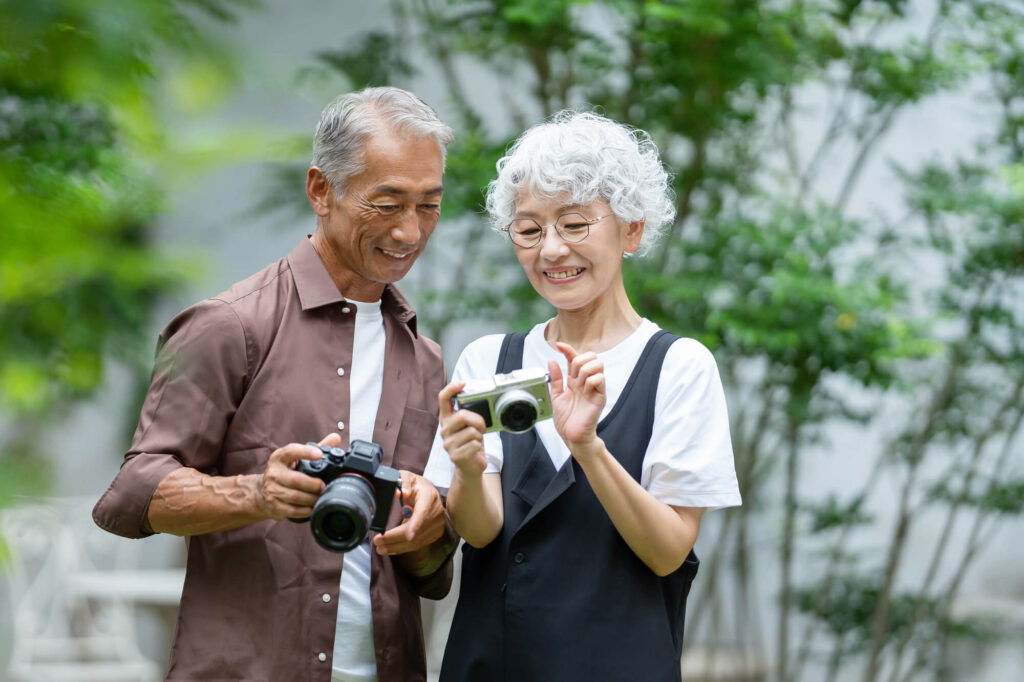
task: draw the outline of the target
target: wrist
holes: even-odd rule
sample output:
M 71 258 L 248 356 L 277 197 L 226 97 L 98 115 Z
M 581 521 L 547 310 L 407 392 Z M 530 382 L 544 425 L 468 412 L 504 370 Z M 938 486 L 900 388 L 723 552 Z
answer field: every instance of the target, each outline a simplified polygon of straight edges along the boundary
M 461 485 L 480 486 L 484 472 L 477 467 L 468 467 L 464 468 L 460 466 L 456 466 L 453 475 L 453 484 L 456 480 Z
M 605 451 L 605 445 L 603 440 L 595 435 L 592 439 L 585 441 L 570 444 L 570 451 L 573 457 L 579 461 L 592 460 L 602 455 Z

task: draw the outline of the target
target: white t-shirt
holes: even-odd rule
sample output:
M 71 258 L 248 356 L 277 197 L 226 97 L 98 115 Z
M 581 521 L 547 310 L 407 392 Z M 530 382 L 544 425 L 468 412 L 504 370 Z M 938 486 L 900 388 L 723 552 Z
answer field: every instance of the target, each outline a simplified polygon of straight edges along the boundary
M 369 591 L 371 571 L 369 539 L 345 554 L 341 576 L 332 664 L 332 682 L 367 682 L 378 680 L 373 635 L 372 608 Z M 385 334 L 380 301 L 372 302 L 349 302 L 348 305 L 356 308 L 352 358 L 349 379 L 351 397 L 349 421 L 344 427 L 349 436 L 349 442 L 359 439 L 373 442 L 373 431 L 382 390 L 385 349 Z
M 656 396 L 653 432 L 643 460 L 640 484 L 661 502 L 677 506 L 719 508 L 741 505 L 741 501 L 735 471 L 725 398 L 717 368 L 712 353 L 695 339 L 682 338 L 675 341 L 667 352 L 661 372 Z M 648 341 L 660 328 L 645 318 L 631 335 L 614 347 L 598 354 L 604 366 L 607 401 L 600 417 L 605 417 L 614 406 Z M 482 379 L 494 375 L 503 335 L 489 335 L 478 339 L 465 348 L 453 371 L 452 380 Z M 544 339 L 547 321 L 531 329 L 524 342 L 523 367 L 546 367 L 549 359 L 556 359 L 565 377 L 567 371 L 566 358 Z M 450 485 L 454 468 L 437 431 L 424 475 L 437 487 L 447 489 Z M 568 447 L 557 433 L 552 419 L 536 422 L 536 431 L 557 469 L 571 456 Z M 486 472 L 501 472 L 503 453 L 499 432 L 484 434 L 484 448 L 488 463 Z

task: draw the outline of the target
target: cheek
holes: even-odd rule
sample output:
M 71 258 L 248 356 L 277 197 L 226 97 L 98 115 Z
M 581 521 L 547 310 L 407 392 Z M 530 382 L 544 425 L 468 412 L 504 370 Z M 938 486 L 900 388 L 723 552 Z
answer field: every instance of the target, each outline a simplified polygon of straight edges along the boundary
M 516 257 L 520 265 L 528 275 L 532 270 L 532 264 L 534 260 L 534 257 L 530 250 L 524 249 L 516 249 Z

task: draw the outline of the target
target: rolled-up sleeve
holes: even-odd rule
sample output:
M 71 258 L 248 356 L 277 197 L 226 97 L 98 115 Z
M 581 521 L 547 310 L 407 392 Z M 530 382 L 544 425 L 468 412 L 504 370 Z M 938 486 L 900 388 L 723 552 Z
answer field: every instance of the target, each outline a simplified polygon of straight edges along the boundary
M 245 330 L 231 306 L 217 299 L 208 299 L 185 310 L 173 319 L 159 336 L 151 383 L 141 410 L 139 423 L 118 474 L 94 507 L 93 519 L 101 528 L 124 537 L 139 538 L 153 534 L 147 520 L 149 502 L 159 483 L 171 472 L 182 467 L 190 467 L 212 475 L 218 472 L 224 435 L 242 397 L 249 377 L 249 351 Z

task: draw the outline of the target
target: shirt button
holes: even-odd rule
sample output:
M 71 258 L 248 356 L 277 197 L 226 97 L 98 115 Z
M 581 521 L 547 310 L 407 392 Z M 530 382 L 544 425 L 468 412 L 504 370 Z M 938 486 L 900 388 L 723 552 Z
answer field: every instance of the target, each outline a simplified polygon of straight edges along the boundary
M 342 308 L 342 312 L 345 313 L 349 313 L 351 309 L 348 307 L 346 306 Z
M 318 660 L 322 662 L 326 661 L 327 656 L 324 652 L 320 652 L 317 656 Z
M 339 376 L 343 376 L 345 375 L 345 371 L 344 368 L 340 367 L 337 370 L 338 377 Z
M 345 427 L 345 425 L 343 421 L 339 421 L 338 423 L 337 421 L 337 427 L 339 430 L 343 430 Z
M 323 602 L 328 603 L 331 601 L 331 595 L 327 593 L 323 593 L 322 598 Z
M 514 555 L 513 559 L 515 563 L 522 563 L 525 559 L 525 554 L 521 552 L 518 552 Z

